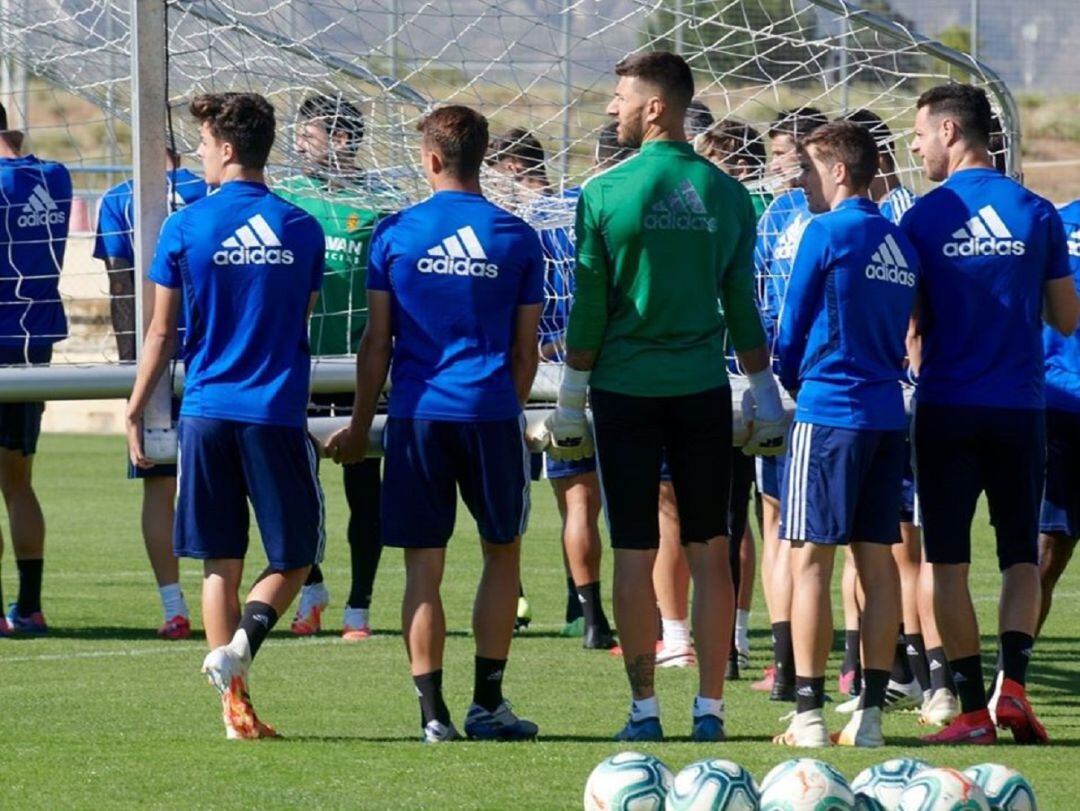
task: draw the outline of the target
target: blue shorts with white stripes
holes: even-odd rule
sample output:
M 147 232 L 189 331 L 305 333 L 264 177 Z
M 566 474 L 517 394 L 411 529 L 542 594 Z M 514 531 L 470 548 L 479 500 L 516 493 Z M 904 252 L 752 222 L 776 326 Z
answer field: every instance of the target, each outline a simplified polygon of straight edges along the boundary
M 325 542 L 323 494 L 318 480 L 317 457 L 312 441 L 303 428 L 245 423 L 210 418 L 182 417 L 179 422 L 178 486 L 174 539 L 175 555 L 200 559 L 243 559 L 247 552 L 250 520 L 248 500 L 254 512 L 270 569 L 280 571 L 301 568 L 321 561 Z
M 384 434 L 384 465 L 381 519 L 384 546 L 411 548 L 445 548 L 454 530 L 458 488 L 483 540 L 493 543 L 510 543 L 525 532 L 530 508 L 530 455 L 524 440 L 524 418 L 485 422 L 455 422 L 389 417 Z
M 782 483 L 780 537 L 792 541 L 805 541 L 824 544 L 846 544 L 852 542 L 894 543 L 899 541 L 899 517 L 902 501 L 905 444 L 903 431 L 854 430 L 794 422 L 789 437 L 789 456 Z

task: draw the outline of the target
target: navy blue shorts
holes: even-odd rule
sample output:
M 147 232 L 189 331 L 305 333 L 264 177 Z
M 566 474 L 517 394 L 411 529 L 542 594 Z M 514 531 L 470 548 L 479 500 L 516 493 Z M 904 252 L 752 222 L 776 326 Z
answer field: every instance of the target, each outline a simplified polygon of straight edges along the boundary
M 177 464 L 156 464 L 150 468 L 139 468 L 133 465 L 128 457 L 127 468 L 127 480 L 138 480 L 155 478 L 176 477 L 177 473 Z M 180 398 L 174 395 L 171 399 L 172 420 L 174 424 L 178 421 L 181 402 Z
M 971 561 L 971 527 L 980 494 L 985 492 L 995 533 L 999 567 L 1003 570 L 1017 563 L 1037 563 L 1039 522 L 1046 458 L 1046 418 L 1043 410 L 956 406 L 916 403 L 914 430 L 914 456 L 926 558 L 930 563 L 959 564 Z
M 530 508 L 530 454 L 524 441 L 524 418 L 484 422 L 451 422 L 389 417 L 384 434 L 384 471 L 381 515 L 384 546 L 411 548 L 444 548 L 448 543 L 455 526 L 458 487 L 482 539 L 491 543 L 510 543 L 525 532 Z
M 23 456 L 35 455 L 41 428 L 41 420 L 45 406 L 44 402 L 0 402 L 0 448 L 22 452 Z M 16 346 L 0 346 L 0 366 L 35 364 L 48 364 L 51 360 L 53 346 L 49 345 Z
M 901 523 L 911 523 L 917 526 L 922 525 L 918 513 L 918 499 L 916 490 L 914 470 L 912 462 L 912 447 L 910 435 L 910 431 L 905 432 L 904 467 L 902 486 L 902 503 L 900 515 Z
M 532 481 L 540 481 L 543 477 L 552 480 L 565 479 L 580 475 L 596 472 L 596 455 L 577 460 L 559 460 L 546 453 L 531 453 L 530 465 Z
M 1080 535 L 1080 413 L 1051 409 L 1046 410 L 1047 444 L 1047 460 L 1045 486 L 1041 508 L 1040 531 L 1044 533 L 1064 534 L 1075 541 Z
M 900 538 L 899 528 L 904 450 L 904 431 L 855 430 L 794 422 L 789 433 L 789 456 L 782 485 L 780 519 L 780 538 L 792 541 L 805 541 L 822 544 L 846 544 L 854 542 L 896 543 Z
M 323 494 L 318 480 L 317 457 L 313 443 L 304 428 L 262 425 L 204 418 L 182 417 L 179 423 L 179 469 L 174 542 L 176 556 L 200 559 L 244 559 L 249 541 L 249 499 L 259 528 L 270 569 L 283 572 L 321 562 L 325 541 Z
M 785 467 L 788 457 L 788 452 L 778 456 L 755 456 L 755 481 L 757 490 L 759 494 L 780 500 Z

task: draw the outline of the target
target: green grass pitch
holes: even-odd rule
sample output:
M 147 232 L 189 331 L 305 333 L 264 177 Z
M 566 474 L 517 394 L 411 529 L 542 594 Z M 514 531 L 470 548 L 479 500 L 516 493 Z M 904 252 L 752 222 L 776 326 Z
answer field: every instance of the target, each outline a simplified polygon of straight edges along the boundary
M 554 504 L 547 483 L 535 485 L 533 517 L 524 550 L 524 582 L 535 613 L 531 629 L 515 640 L 505 687 L 517 710 L 540 724 L 541 740 L 534 744 L 462 744 L 428 747 L 418 744 L 418 711 L 398 630 L 403 568 L 399 551 L 387 550 L 376 586 L 373 620 L 378 636 L 362 644 L 343 644 L 332 630 L 313 640 L 289 639 L 287 616 L 262 651 L 253 672 L 252 693 L 259 714 L 285 735 L 284 741 L 229 742 L 224 739 L 216 695 L 198 673 L 204 650 L 202 639 L 170 644 L 153 638 L 161 611 L 139 535 L 140 485 L 124 480 L 124 448 L 120 437 L 43 436 L 35 473 L 48 527 L 44 604 L 53 631 L 44 639 L 0 640 L 0 808 L 133 807 L 559 808 L 579 808 L 585 779 L 597 761 L 623 748 L 608 739 L 625 720 L 628 693 L 620 661 L 559 637 L 565 593 Z M 867 764 L 913 753 L 936 764 L 962 767 L 991 759 L 1018 768 L 1034 783 L 1044 810 L 1074 808 L 1080 738 L 1080 612 L 1075 571 L 1063 580 L 1053 614 L 1038 648 L 1030 679 L 1033 699 L 1055 742 L 1051 748 L 920 748 L 914 715 L 890 715 L 885 730 L 891 746 L 879 751 L 827 750 L 819 754 L 851 778 Z M 768 744 L 785 709 L 749 691 L 746 680 L 728 685 L 728 744 L 696 745 L 687 740 L 696 671 L 659 671 L 658 688 L 669 744 L 640 746 L 677 770 L 693 760 L 714 755 L 743 763 L 759 780 L 772 765 L 797 753 Z M 450 631 L 446 669 L 447 701 L 460 724 L 471 693 L 470 605 L 480 557 L 471 522 L 462 509 L 449 557 L 444 593 Z M 328 625 L 337 629 L 348 576 L 340 470 L 327 463 L 322 472 L 328 503 L 327 577 L 333 600 Z M 997 578 L 988 528 L 980 518 L 974 579 L 988 665 L 993 656 Z M 767 618 L 758 593 L 753 617 L 752 654 L 755 677 L 768 656 Z M 199 569 L 193 561 L 182 564 L 183 582 L 198 625 Z M 15 569 L 8 539 L 3 561 L 4 596 L 15 598 Z M 262 568 L 256 538 L 249 571 Z M 605 594 L 610 596 L 610 555 L 605 555 Z

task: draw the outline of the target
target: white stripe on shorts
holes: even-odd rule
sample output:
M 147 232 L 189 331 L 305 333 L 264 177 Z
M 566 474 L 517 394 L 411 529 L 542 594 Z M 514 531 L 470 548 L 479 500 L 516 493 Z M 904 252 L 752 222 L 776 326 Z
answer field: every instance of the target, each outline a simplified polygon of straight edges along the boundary
M 519 419 L 521 438 L 521 444 L 523 455 L 523 497 L 522 512 L 519 524 L 518 536 L 523 536 L 527 530 L 529 517 L 531 509 L 531 453 L 525 439 L 526 418 L 523 413 Z
M 325 520 L 326 514 L 324 497 L 317 471 L 317 461 L 313 444 L 310 438 L 305 434 L 304 443 L 309 463 L 309 467 L 319 503 L 319 520 L 317 548 L 314 563 L 321 563 L 324 557 L 326 542 L 326 533 Z

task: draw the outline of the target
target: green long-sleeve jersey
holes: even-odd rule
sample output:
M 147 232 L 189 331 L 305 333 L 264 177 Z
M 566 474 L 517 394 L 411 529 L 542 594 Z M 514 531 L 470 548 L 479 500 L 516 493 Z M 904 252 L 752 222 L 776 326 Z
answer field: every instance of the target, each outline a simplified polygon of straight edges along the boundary
M 596 388 L 636 396 L 676 396 L 702 391 L 726 384 L 725 337 L 729 329 L 731 345 L 740 352 L 764 344 L 765 337 L 754 299 L 753 253 L 756 236 L 756 214 L 748 191 L 698 154 L 686 142 L 648 141 L 637 155 L 587 181 L 583 187 L 576 212 L 576 262 L 574 299 L 568 323 L 567 348 L 598 352 L 590 383 Z

